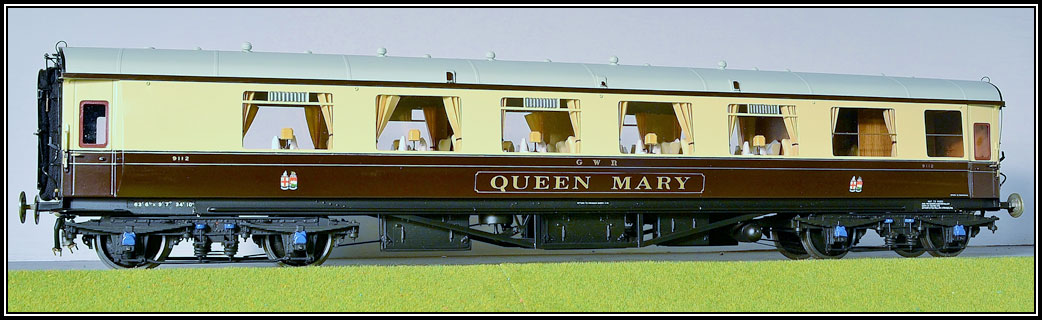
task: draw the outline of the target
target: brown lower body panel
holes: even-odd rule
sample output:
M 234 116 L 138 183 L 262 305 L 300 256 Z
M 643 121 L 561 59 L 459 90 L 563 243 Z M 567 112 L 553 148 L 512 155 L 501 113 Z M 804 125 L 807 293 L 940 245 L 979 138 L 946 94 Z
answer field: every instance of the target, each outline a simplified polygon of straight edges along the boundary
M 66 177 L 65 196 L 84 197 L 176 198 L 418 198 L 445 199 L 563 198 L 620 199 L 713 198 L 940 198 L 997 197 L 998 187 L 972 188 L 971 183 L 984 180 L 986 172 L 970 171 L 967 162 L 936 161 L 740 159 L 659 157 L 508 156 L 373 154 L 169 153 L 130 152 L 111 153 L 88 154 L 75 162 Z

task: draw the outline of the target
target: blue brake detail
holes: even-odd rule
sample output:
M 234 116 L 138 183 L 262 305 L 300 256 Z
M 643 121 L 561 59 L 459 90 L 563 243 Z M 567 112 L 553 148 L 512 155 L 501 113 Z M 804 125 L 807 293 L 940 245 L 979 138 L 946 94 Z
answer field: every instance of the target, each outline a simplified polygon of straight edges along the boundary
M 134 246 L 136 243 L 136 234 L 132 232 L 123 232 L 121 240 L 121 244 L 125 246 Z
M 307 235 L 305 231 L 295 231 L 293 235 L 293 244 L 298 245 L 303 245 L 307 243 Z
M 894 222 L 894 220 L 890 218 L 888 218 L 884 220 L 885 225 L 886 224 L 890 224 Z
M 224 225 L 224 229 L 229 230 L 233 230 L 236 228 L 236 224 L 232 223 L 225 223 Z
M 836 226 L 834 229 L 834 237 L 838 238 L 843 237 L 847 237 L 847 232 L 845 227 L 843 226 Z
M 959 237 L 963 237 L 966 236 L 966 232 L 964 227 L 961 225 L 955 225 L 953 228 L 953 236 Z
M 199 223 L 195 224 L 195 229 L 198 230 L 203 230 L 205 229 L 207 225 L 203 223 Z

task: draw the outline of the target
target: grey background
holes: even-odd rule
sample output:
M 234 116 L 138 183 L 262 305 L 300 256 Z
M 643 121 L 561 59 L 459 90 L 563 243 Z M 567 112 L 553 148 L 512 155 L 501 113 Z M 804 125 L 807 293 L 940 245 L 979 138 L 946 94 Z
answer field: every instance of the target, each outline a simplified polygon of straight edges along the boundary
M 1003 188 L 1002 199 L 1012 191 L 1024 195 L 1026 215 L 1016 220 L 999 211 L 998 233 L 983 232 L 970 244 L 1035 244 L 1035 58 L 1034 10 L 1029 8 L 911 8 L 851 9 L 781 8 L 695 8 L 497 9 L 425 8 L 385 9 L 333 8 L 111 9 L 107 8 L 67 9 L 9 8 L 7 12 L 6 75 L 6 241 L 8 261 L 97 259 L 93 252 L 82 250 L 58 259 L 50 254 L 52 216 L 42 216 L 40 226 L 17 224 L 17 192 L 26 190 L 30 200 L 35 193 L 35 85 L 37 70 L 44 66 L 43 54 L 53 52 L 56 41 L 64 40 L 73 46 L 111 47 L 239 50 L 242 42 L 251 41 L 255 51 L 304 52 L 374 55 L 378 47 L 387 47 L 389 55 L 483 59 L 487 51 L 494 50 L 499 60 L 607 63 L 610 56 L 618 56 L 621 64 L 673 66 L 715 67 L 719 60 L 726 60 L 729 68 L 856 74 L 877 74 L 970 80 L 988 76 L 1001 89 L 1006 105 L 1001 144 L 1007 158 L 1001 169 L 1010 177 Z M 338 250 L 337 256 L 378 256 L 375 244 Z M 464 254 L 507 254 L 520 252 L 475 244 L 475 250 Z M 362 233 L 363 240 L 375 237 L 377 230 L 367 227 Z M 693 249 L 645 248 L 639 252 Z M 190 246 L 183 244 L 177 252 L 190 252 Z M 865 241 L 879 241 L 871 232 Z M 747 244 L 739 248 L 764 248 Z

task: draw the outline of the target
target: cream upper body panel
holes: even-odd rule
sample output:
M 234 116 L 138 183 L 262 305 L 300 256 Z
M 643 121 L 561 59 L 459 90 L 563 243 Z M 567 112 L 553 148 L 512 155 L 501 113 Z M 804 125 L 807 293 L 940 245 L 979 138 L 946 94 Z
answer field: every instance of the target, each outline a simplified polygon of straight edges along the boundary
M 998 108 L 993 106 L 974 106 L 968 109 L 967 105 L 859 101 L 609 94 L 562 92 L 442 89 L 383 87 L 287 85 L 160 81 L 90 81 L 73 80 L 65 88 L 75 92 L 76 99 L 112 99 L 111 148 L 127 150 L 183 152 L 273 152 L 269 150 L 243 148 L 242 117 L 243 92 L 260 90 L 323 92 L 333 95 L 333 119 L 330 130 L 335 136 L 326 150 L 292 150 L 279 152 L 318 153 L 395 153 L 376 149 L 376 97 L 380 95 L 421 96 L 451 96 L 460 98 L 462 123 L 466 131 L 466 147 L 455 154 L 490 155 L 512 155 L 502 152 L 501 101 L 504 97 L 547 97 L 578 100 L 582 105 L 581 114 L 583 147 L 581 155 L 606 156 L 743 157 L 729 153 L 728 138 L 728 106 L 736 104 L 781 104 L 795 106 L 801 150 L 798 156 L 785 158 L 839 158 L 854 159 L 867 157 L 834 157 L 832 147 L 831 108 L 861 108 L 892 109 L 895 113 L 896 152 L 893 157 L 870 157 L 874 159 L 911 159 L 952 160 L 948 158 L 925 157 L 926 139 L 924 133 L 924 113 L 928 110 L 960 111 L 965 124 L 964 155 L 971 156 L 972 146 L 969 137 L 974 122 L 996 123 Z M 693 106 L 692 123 L 694 153 L 681 155 L 626 155 L 618 153 L 620 101 L 689 103 Z M 76 100 L 67 102 L 66 123 L 75 136 L 78 129 Z M 992 147 L 997 155 L 998 136 L 997 127 L 992 135 Z M 576 154 L 545 154 L 549 156 L 576 156 Z
M 243 92 L 254 91 L 319 92 L 332 94 L 331 138 L 328 149 L 278 151 L 306 153 L 394 153 L 376 149 L 377 95 L 460 97 L 460 119 L 466 134 L 466 146 L 452 154 L 512 156 L 501 150 L 503 139 L 501 100 L 507 97 L 574 99 L 581 103 L 581 154 L 544 154 L 563 157 L 588 156 L 634 157 L 647 156 L 698 157 L 744 157 L 732 154 L 728 142 L 729 105 L 741 104 L 794 105 L 800 150 L 795 159 L 964 160 L 973 158 L 973 122 L 992 123 L 993 154 L 998 154 L 998 115 L 1001 102 L 997 89 L 988 82 L 758 71 L 582 64 L 273 53 L 135 49 L 64 48 L 67 79 L 65 104 L 65 129 L 76 137 L 79 100 L 100 99 L 111 101 L 110 149 L 175 152 L 274 152 L 243 148 Z M 690 103 L 692 107 L 691 123 L 694 153 L 679 155 L 635 155 L 619 153 L 619 104 L 623 101 Z M 865 108 L 892 109 L 896 151 L 889 157 L 833 156 L 832 108 Z M 964 156 L 959 158 L 927 157 L 923 115 L 926 110 L 954 110 L 962 114 Z M 74 78 L 76 74 L 217 77 L 206 82 L 174 78 L 163 80 L 88 80 Z M 360 84 L 288 84 L 252 83 L 248 80 L 223 81 L 219 78 L 242 78 L 379 81 Z M 445 84 L 445 72 L 454 72 L 456 83 L 521 86 L 526 88 L 497 87 L 479 88 L 424 87 L 422 83 Z M 934 100 L 998 101 L 995 105 L 972 105 Z M 735 95 L 734 81 L 740 82 L 740 93 L 765 93 L 763 97 Z M 892 101 L 846 100 L 842 97 L 896 98 Z M 596 92 L 603 82 L 611 89 L 650 90 Z M 420 83 L 407 86 L 381 85 L 382 81 Z M 833 96 L 827 99 L 815 99 L 815 95 Z M 694 96 L 683 92 L 702 92 Z M 899 99 L 924 99 L 917 102 Z

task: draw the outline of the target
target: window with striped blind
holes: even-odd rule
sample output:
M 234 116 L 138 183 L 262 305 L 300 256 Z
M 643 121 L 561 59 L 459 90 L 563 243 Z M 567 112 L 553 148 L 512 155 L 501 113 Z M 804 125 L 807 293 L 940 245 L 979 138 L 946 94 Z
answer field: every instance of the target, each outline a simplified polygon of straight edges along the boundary
M 508 97 L 502 99 L 501 106 L 502 152 L 571 153 L 580 153 L 582 149 L 581 130 L 581 112 L 579 100 L 571 99 L 540 97 Z

